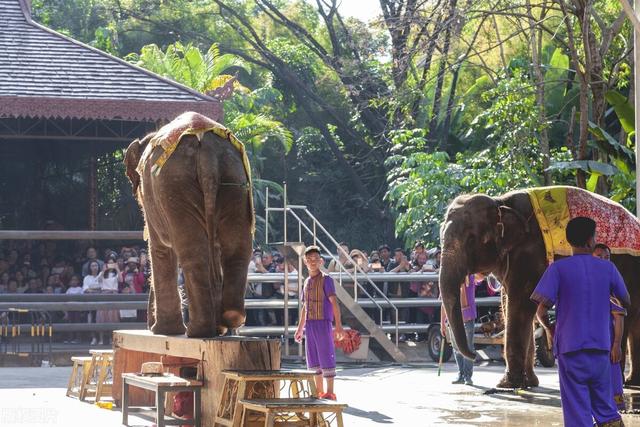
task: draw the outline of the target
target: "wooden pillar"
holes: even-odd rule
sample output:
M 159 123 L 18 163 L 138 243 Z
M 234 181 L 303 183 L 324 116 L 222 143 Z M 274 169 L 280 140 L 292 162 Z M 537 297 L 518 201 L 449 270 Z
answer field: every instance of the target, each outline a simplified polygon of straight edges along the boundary
M 88 188 L 88 229 L 92 231 L 96 231 L 97 221 L 97 160 L 96 155 L 92 153 L 89 159 Z

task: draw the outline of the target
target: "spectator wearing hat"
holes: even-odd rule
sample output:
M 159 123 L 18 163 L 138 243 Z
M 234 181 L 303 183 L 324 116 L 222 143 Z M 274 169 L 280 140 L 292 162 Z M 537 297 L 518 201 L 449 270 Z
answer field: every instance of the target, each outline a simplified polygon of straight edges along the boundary
M 327 268 L 328 272 L 336 272 L 340 271 L 340 265 L 346 265 L 348 260 L 349 248 L 345 242 L 340 242 L 337 248 L 337 259 L 332 259 Z
M 427 251 L 428 258 L 424 272 L 425 271 L 430 271 L 434 272 L 439 271 L 440 265 L 441 255 L 441 251 L 440 247 L 436 247 Z
M 139 264 L 139 259 L 136 257 L 129 257 L 126 262 L 126 264 L 122 273 L 122 277 L 120 281 L 123 287 L 130 287 L 134 293 L 144 293 L 144 288 L 145 280 L 144 273 L 140 271 Z
M 372 251 L 372 252 L 369 258 L 369 264 L 368 268 L 370 272 L 383 272 L 385 271 L 385 267 L 383 265 L 378 251 Z
M 357 249 L 352 249 L 349 255 L 355 263 L 355 265 L 349 261 L 345 264 L 347 271 L 352 272 L 356 271 L 356 265 L 358 268 L 358 272 L 365 272 L 365 273 L 369 272 L 369 264 L 367 256 L 361 250 Z

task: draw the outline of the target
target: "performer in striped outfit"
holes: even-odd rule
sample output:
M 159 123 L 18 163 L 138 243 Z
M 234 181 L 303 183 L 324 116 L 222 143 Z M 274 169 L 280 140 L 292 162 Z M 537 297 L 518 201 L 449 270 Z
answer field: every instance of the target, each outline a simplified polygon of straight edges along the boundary
M 339 306 L 337 301 L 333 279 L 320 271 L 323 261 L 319 246 L 309 246 L 304 253 L 304 261 L 310 275 L 305 281 L 303 291 L 303 306 L 295 336 L 296 342 L 301 342 L 304 333 L 306 337 L 306 359 L 308 368 L 316 371 L 315 382 L 319 397 L 327 399 L 335 400 L 334 387 L 334 381 L 336 364 L 335 359 L 334 336 L 339 341 L 343 336 L 344 332 L 342 326 Z M 332 330 L 332 324 L 335 319 L 335 331 Z M 325 392 L 323 377 L 326 382 L 326 390 Z

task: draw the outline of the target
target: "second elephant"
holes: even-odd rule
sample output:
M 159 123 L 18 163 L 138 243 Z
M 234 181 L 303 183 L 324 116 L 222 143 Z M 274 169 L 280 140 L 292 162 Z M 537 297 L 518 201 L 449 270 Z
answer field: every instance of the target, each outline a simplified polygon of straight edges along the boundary
M 625 323 L 625 334 L 628 338 L 632 366 L 626 383 L 640 385 L 640 243 L 640 222 L 621 206 L 605 198 L 574 187 L 545 187 L 536 189 L 514 191 L 498 197 L 490 197 L 482 194 L 459 196 L 449 206 L 442 228 L 442 253 L 440 275 L 440 287 L 444 305 L 456 341 L 462 353 L 468 357 L 474 356 L 467 346 L 462 319 L 459 287 L 469 273 L 494 273 L 504 286 L 502 301 L 506 325 L 505 346 L 506 372 L 498 387 L 538 386 L 538 380 L 534 372 L 534 350 L 532 322 L 537 307 L 529 298 L 549 263 L 554 257 L 570 255 L 572 251 L 564 239 L 564 227 L 570 216 L 590 216 L 598 222 L 597 238 L 612 247 L 612 261 L 621 272 L 631 297 L 631 303 Z M 544 210 L 549 213 L 548 222 L 542 214 Z

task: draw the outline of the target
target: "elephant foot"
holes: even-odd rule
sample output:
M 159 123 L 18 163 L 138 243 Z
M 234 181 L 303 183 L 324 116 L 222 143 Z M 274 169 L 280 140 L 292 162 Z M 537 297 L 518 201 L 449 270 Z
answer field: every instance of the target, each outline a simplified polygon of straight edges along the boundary
M 237 329 L 245 323 L 246 317 L 244 311 L 236 310 L 226 310 L 223 314 L 223 323 L 229 328 L 233 329 Z
M 536 374 L 532 372 L 531 373 L 527 373 L 525 380 L 525 386 L 528 387 L 538 387 L 539 385 L 539 380 Z
M 515 388 L 522 388 L 526 386 L 525 377 L 522 375 L 516 376 L 509 372 L 506 372 L 501 380 L 496 387 L 499 388 L 506 388 L 510 389 Z M 537 382 L 537 376 L 536 379 Z
M 194 338 L 210 338 L 218 336 L 218 331 L 211 322 L 203 323 L 198 323 L 194 321 L 190 320 L 190 321 L 187 327 L 186 336 Z
M 184 334 L 186 329 L 184 324 L 181 320 L 174 322 L 160 322 L 156 321 L 149 329 L 155 334 L 164 335 L 180 335 Z

